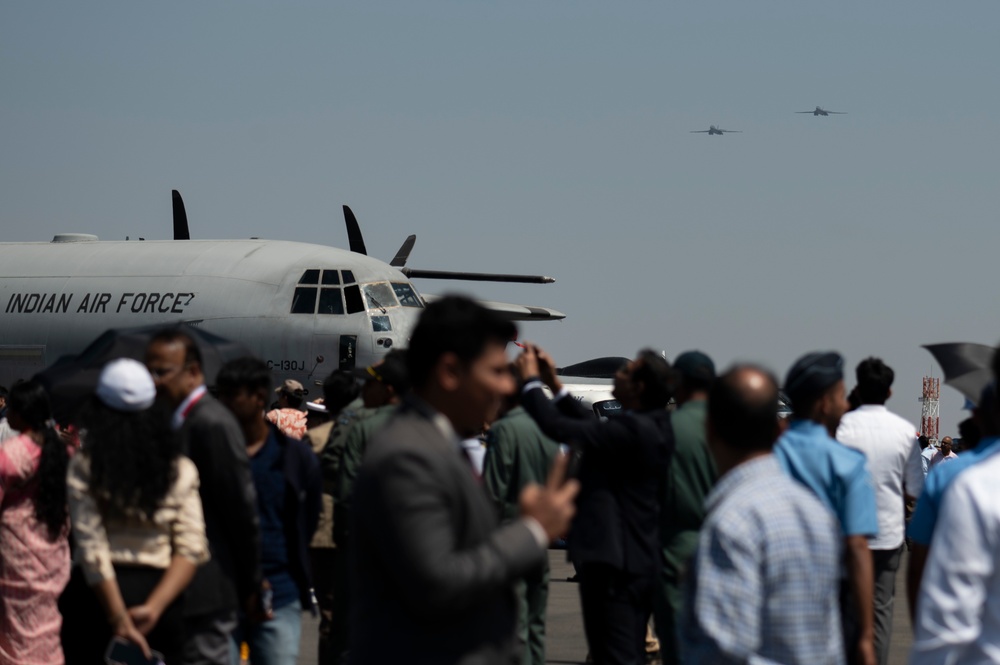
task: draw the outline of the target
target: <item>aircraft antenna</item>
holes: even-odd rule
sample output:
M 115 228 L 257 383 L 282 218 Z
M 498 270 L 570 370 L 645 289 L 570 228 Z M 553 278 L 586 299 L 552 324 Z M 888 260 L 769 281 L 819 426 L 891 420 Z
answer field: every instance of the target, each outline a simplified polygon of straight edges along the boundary
M 182 198 L 178 190 L 172 190 L 173 231 L 174 235 L 174 240 L 190 240 L 190 236 L 185 206 Z
M 349 206 L 343 204 L 343 209 L 349 242 L 349 247 L 352 252 L 367 255 L 367 251 L 358 221 Z

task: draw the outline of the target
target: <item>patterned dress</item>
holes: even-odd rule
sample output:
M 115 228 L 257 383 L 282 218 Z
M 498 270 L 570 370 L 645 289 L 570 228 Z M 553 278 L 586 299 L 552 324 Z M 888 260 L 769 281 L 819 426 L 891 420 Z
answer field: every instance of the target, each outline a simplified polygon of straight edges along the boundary
M 267 412 L 265 416 L 267 420 L 278 427 L 286 436 L 297 439 L 304 438 L 307 428 L 307 414 L 297 409 L 287 408 L 275 409 Z
M 35 664 L 60 665 L 64 662 L 60 641 L 61 616 L 57 606 L 58 598 L 70 577 L 70 559 L 68 543 L 65 534 L 51 542 L 46 526 L 37 520 L 34 513 L 34 498 L 37 488 L 34 478 L 39 466 L 41 448 L 25 434 L 0 442 L 0 665 L 31 665 Z

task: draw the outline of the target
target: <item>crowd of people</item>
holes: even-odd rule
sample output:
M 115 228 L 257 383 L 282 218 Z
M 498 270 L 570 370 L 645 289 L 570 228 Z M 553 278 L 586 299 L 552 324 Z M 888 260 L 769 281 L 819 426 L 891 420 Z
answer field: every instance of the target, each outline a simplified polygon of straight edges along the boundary
M 616 372 L 613 384 L 622 415 L 600 419 L 564 387 L 552 356 L 529 342 L 509 361 L 515 326 L 467 298 L 444 297 L 425 308 L 405 350 L 393 350 L 372 366 L 330 374 L 318 400 L 291 378 L 276 388 L 266 363 L 248 356 L 226 363 L 207 387 L 199 345 L 181 330 L 165 329 L 151 337 L 143 362 L 118 358 L 104 366 L 92 395 L 71 422 L 55 424 L 48 394 L 35 380 L 0 391 L 0 663 L 100 663 L 111 644 L 166 663 L 294 664 L 299 655 L 303 611 L 320 617 L 318 660 L 321 665 L 408 663 L 544 664 L 550 545 L 563 538 L 577 575 L 589 658 L 598 665 L 645 663 L 648 626 L 653 622 L 663 663 L 888 663 L 897 572 L 909 547 L 906 593 L 914 630 L 911 663 L 1000 663 L 1000 489 L 1000 408 L 995 381 L 986 386 L 961 434 L 961 455 L 947 436 L 936 446 L 887 408 L 895 373 L 878 357 L 862 360 L 848 395 L 843 359 L 835 352 L 806 353 L 781 381 L 761 367 L 740 363 L 719 374 L 708 354 L 688 350 L 670 363 L 662 353 L 644 349 Z

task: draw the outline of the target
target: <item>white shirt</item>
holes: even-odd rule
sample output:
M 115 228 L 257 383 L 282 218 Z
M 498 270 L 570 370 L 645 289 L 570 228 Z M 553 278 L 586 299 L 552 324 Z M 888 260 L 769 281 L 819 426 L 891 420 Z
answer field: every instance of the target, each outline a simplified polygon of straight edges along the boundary
M 997 566 L 1000 549 L 1000 461 L 1000 455 L 992 455 L 970 467 L 957 476 L 946 492 L 931 544 L 930 554 L 924 572 L 918 599 L 911 665 L 936 665 L 958 663 L 965 665 L 1000 662 L 1000 571 Z
M 482 441 L 476 437 L 461 440 L 461 446 L 478 476 L 482 476 L 485 458 L 486 449 L 483 445 Z
M 917 497 L 923 489 L 924 475 L 921 462 L 921 451 L 914 427 L 904 419 L 890 412 L 882 405 L 864 405 L 844 415 L 837 430 L 836 440 L 865 454 L 876 491 L 876 503 L 879 529 L 878 535 L 869 541 L 869 547 L 874 550 L 893 550 L 903 543 L 905 526 L 904 503 L 904 480 L 906 494 Z
M 202 396 L 206 393 L 207 389 L 205 385 L 200 385 L 189 394 L 176 409 L 172 417 L 171 425 L 174 430 L 179 430 L 183 425 L 191 408 L 196 401 L 200 400 Z

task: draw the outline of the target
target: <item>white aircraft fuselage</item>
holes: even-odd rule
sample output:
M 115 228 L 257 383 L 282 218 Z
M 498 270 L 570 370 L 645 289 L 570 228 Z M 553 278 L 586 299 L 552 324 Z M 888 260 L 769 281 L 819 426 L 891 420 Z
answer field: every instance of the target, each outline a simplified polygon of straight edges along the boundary
M 65 234 L 50 242 L 0 243 L 0 384 L 8 386 L 18 378 L 28 378 L 63 355 L 78 353 L 105 330 L 184 321 L 246 345 L 250 351 L 268 363 L 277 378 L 294 378 L 311 387 L 336 368 L 364 367 L 384 355 L 391 348 L 404 348 L 423 306 L 423 300 L 403 273 L 379 260 L 334 247 L 276 240 L 101 241 L 92 236 Z

